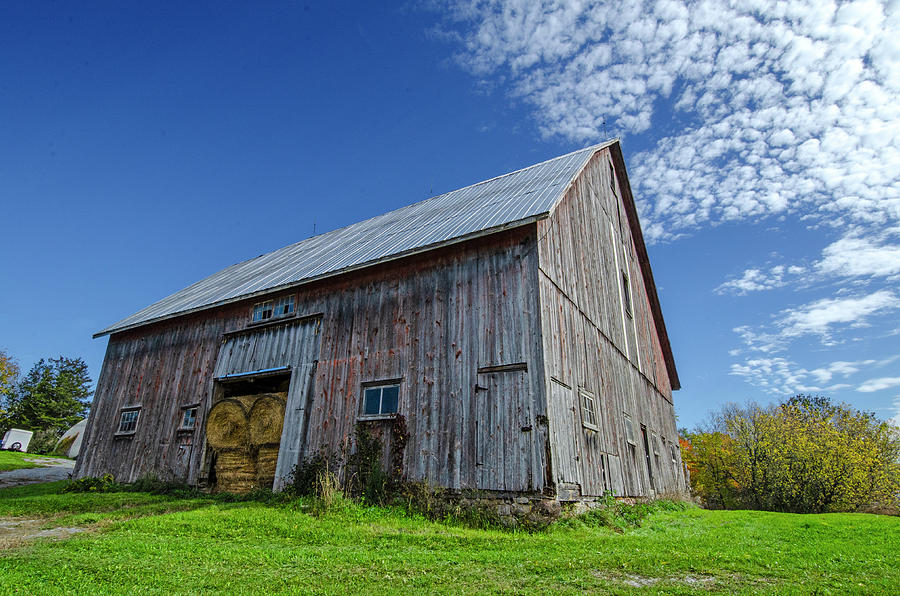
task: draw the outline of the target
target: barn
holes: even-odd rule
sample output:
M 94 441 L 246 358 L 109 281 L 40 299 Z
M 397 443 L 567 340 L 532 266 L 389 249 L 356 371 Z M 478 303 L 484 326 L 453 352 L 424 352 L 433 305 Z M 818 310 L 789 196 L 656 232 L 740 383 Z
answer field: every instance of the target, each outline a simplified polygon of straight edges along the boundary
M 243 491 L 255 486 L 280 488 L 296 464 L 321 452 L 352 454 L 360 424 L 383 438 L 402 436 L 402 441 L 385 441 L 384 458 L 402 477 L 457 491 L 475 489 L 495 494 L 541 495 L 567 502 L 612 493 L 622 496 L 648 496 L 685 490 L 672 396 L 680 386 L 619 143 L 614 139 L 323 234 L 226 268 L 96 333 L 110 338 L 75 475 L 112 474 L 121 482 L 151 475 L 221 490 Z

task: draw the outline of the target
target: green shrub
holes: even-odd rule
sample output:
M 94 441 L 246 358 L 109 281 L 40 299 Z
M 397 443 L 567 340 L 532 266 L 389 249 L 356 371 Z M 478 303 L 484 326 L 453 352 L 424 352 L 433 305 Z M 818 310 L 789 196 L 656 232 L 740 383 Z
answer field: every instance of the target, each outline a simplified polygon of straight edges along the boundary
M 67 493 L 96 492 L 123 492 L 122 486 L 116 483 L 113 476 L 107 473 L 99 477 L 85 477 L 75 480 L 70 481 L 63 487 L 63 492 Z

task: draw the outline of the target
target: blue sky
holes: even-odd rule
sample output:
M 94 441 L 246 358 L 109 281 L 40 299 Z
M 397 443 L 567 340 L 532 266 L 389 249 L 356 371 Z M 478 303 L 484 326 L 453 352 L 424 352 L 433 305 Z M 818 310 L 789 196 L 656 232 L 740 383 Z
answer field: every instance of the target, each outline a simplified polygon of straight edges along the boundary
M 683 387 L 675 396 L 680 425 L 692 426 L 725 400 L 767 402 L 800 392 L 822 393 L 889 418 L 900 413 L 900 10 L 898 2 L 719 2 L 428 2 L 384 7 L 366 3 L 146 3 L 4 3 L 0 11 L 0 201 L 4 263 L 0 275 L 0 343 L 26 370 L 41 357 L 83 356 L 97 378 L 107 342 L 90 334 L 225 266 L 322 232 L 620 135 Z

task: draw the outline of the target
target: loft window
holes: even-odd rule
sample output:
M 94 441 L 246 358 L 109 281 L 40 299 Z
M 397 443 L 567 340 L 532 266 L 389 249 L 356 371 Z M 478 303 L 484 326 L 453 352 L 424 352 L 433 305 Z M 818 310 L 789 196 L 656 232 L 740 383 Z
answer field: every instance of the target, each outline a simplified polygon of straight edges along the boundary
M 624 421 L 626 441 L 632 445 L 636 445 L 636 442 L 633 424 L 631 417 L 627 414 L 623 414 Z
M 275 318 L 287 316 L 293 314 L 295 310 L 295 295 L 290 295 L 282 296 L 274 300 L 269 300 L 257 303 L 253 306 L 252 322 L 260 322 Z
M 631 294 L 630 289 L 630 285 L 628 276 L 623 270 L 622 274 L 623 299 L 625 312 L 629 317 L 633 317 Z
M 277 317 L 285 316 L 293 313 L 295 306 L 295 296 L 293 295 L 283 296 L 275 301 L 274 316 Z
M 270 300 L 263 302 L 257 303 L 254 305 L 252 319 L 253 322 L 263 321 L 272 318 L 274 311 L 274 302 Z
M 194 429 L 196 425 L 197 415 L 198 409 L 195 405 L 194 407 L 187 407 L 183 409 L 182 419 L 180 429 L 187 430 Z
M 135 432 L 139 417 L 140 412 L 140 408 L 130 408 L 121 410 L 119 425 L 116 434 L 132 434 Z
M 582 423 L 584 427 L 592 430 L 599 431 L 596 403 L 596 399 L 594 395 L 586 390 L 580 389 L 579 391 L 581 403 Z
M 394 414 L 398 412 L 399 406 L 399 392 L 400 384 L 395 382 L 364 387 L 363 396 L 363 416 L 378 416 Z

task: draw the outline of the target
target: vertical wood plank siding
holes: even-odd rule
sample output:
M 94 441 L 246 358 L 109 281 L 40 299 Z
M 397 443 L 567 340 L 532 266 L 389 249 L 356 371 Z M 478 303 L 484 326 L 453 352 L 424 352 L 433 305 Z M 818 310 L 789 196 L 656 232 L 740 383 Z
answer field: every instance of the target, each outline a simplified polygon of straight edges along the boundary
M 582 495 L 601 495 L 608 489 L 618 495 L 637 496 L 685 490 L 679 452 L 674 466 L 667 445 L 678 445 L 670 381 L 640 268 L 617 177 L 613 173 L 608 149 L 593 156 L 550 217 L 537 223 L 539 243 L 539 288 L 548 406 L 555 481 L 561 485 L 578 484 Z M 665 439 L 665 453 L 660 449 L 659 470 L 654 469 L 655 492 L 651 488 L 641 444 L 633 447 L 625 440 L 624 415 L 629 414 L 636 430 L 645 425 L 657 439 Z M 579 387 L 596 395 L 599 432 L 582 426 Z M 632 301 L 632 317 L 623 310 L 622 272 L 627 273 Z
M 301 287 L 297 293 L 297 314 L 320 313 L 318 363 L 314 366 L 293 354 L 299 347 L 279 326 L 257 332 L 273 341 L 257 343 L 253 356 L 223 356 L 215 370 L 220 348 L 232 350 L 241 342 L 223 342 L 224 334 L 246 327 L 255 299 L 111 335 L 76 473 L 79 477 L 110 472 L 120 481 L 132 481 L 146 474 L 195 482 L 206 473 L 200 470 L 205 418 L 210 406 L 216 373 L 243 372 L 272 365 L 293 364 L 292 387 L 300 370 L 314 371 L 308 408 L 304 407 L 307 449 L 347 450 L 361 409 L 362 383 L 401 378 L 400 409 L 410 434 L 402 463 L 405 476 L 454 489 L 543 490 L 546 480 L 546 429 L 536 422 L 546 416 L 540 330 L 535 225 L 530 225 Z M 141 414 L 134 435 L 115 437 L 122 407 L 141 406 Z M 283 445 L 299 458 L 303 439 L 288 429 L 302 424 L 292 412 L 299 404 L 288 406 Z M 183 406 L 200 402 L 197 427 L 193 432 L 178 431 Z M 528 368 L 512 373 L 477 374 L 479 368 L 525 362 Z M 495 465 L 477 466 L 478 448 L 491 450 Z M 183 466 L 185 436 L 191 437 L 190 465 Z M 487 410 L 494 432 L 480 425 Z M 289 468 L 288 463 L 279 459 L 279 472 Z M 479 382 L 489 391 L 475 391 Z

